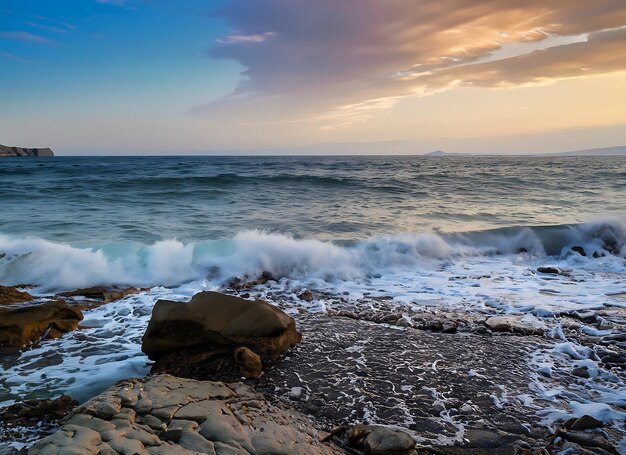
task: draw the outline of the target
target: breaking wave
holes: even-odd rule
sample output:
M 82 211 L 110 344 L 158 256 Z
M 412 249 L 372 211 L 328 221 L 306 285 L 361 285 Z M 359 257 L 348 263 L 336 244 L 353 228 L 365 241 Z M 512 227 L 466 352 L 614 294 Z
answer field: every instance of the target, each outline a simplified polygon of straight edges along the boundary
M 285 235 L 254 231 L 242 232 L 229 239 L 211 240 L 185 244 L 175 239 L 163 240 L 150 245 L 134 242 L 118 242 L 80 247 L 48 241 L 40 238 L 0 235 L 0 283 L 9 285 L 30 284 L 44 292 L 97 285 L 174 286 L 201 279 L 222 280 L 243 275 L 254 277 L 266 270 L 278 277 L 297 279 L 312 277 L 327 280 L 353 280 L 377 274 L 409 270 L 444 260 L 460 259 L 468 257 L 525 254 L 540 257 L 551 256 L 560 257 L 582 253 L 590 258 L 608 255 L 626 257 L 626 223 L 620 220 L 606 220 L 582 224 L 539 227 L 514 227 L 464 233 L 445 234 L 429 233 L 406 233 L 345 242 L 328 242 L 311 239 L 298 239 Z M 580 247 L 576 253 L 571 247 Z

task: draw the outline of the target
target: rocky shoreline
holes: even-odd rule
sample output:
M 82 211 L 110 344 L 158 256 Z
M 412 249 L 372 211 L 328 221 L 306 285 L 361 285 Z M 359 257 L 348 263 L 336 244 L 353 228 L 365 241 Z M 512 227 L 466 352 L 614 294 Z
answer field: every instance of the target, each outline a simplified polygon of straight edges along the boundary
M 16 147 L 0 145 L 0 158 L 7 157 L 54 157 L 54 152 L 49 148 L 30 148 Z
M 617 454 L 626 434 L 623 418 L 596 419 L 612 409 L 593 394 L 598 383 L 620 395 L 626 364 L 626 327 L 621 306 L 592 313 L 568 312 L 557 317 L 541 319 L 437 307 L 410 308 L 396 305 L 384 298 L 365 297 L 357 302 L 307 289 L 297 293 L 281 291 L 270 273 L 253 280 L 239 279 L 225 285 L 222 293 L 199 293 L 188 303 L 160 301 L 156 304 L 141 347 L 154 362 L 149 377 L 123 380 L 75 409 L 71 399 L 29 401 L 1 410 L 0 453 L 215 453 L 518 454 L 568 453 Z M 93 288 L 46 297 L 33 297 L 23 288 L 1 287 L 0 292 L 0 339 L 8 350 L 40 343 L 78 328 L 84 313 L 142 290 Z M 312 314 L 304 310 L 288 315 L 282 311 L 293 298 L 302 301 L 325 300 L 326 313 Z M 47 314 L 51 305 L 70 313 Z M 571 405 L 581 401 L 576 415 Z

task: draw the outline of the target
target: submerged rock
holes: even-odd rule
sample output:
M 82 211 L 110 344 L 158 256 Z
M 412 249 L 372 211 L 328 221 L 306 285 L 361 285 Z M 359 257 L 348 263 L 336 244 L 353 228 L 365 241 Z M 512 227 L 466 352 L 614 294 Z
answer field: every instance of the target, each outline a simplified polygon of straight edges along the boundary
M 261 300 L 252 301 L 215 292 L 200 292 L 193 297 L 190 302 L 178 302 L 163 300 L 157 301 L 153 309 L 152 316 L 143 338 L 142 351 L 154 360 L 168 353 L 175 351 L 184 355 L 184 351 L 193 348 L 205 348 L 207 352 L 219 347 L 230 346 L 234 348 L 241 346 L 247 347 L 263 358 L 276 358 L 301 341 L 301 335 L 296 329 L 294 320 L 279 309 Z
M 140 289 L 134 287 L 120 288 L 107 288 L 100 286 L 77 289 L 73 291 L 65 292 L 57 294 L 62 297 L 83 297 L 89 300 L 78 306 L 80 306 L 87 308 L 92 308 L 99 305 L 112 302 L 133 294 L 140 292 Z
M 60 338 L 62 334 L 78 329 L 78 324 L 83 318 L 82 312 L 78 309 L 70 306 L 63 301 L 54 301 L 25 306 L 18 306 L 0 307 L 0 346 L 20 347 L 38 340 L 44 336 L 51 338 Z
M 79 407 L 56 433 L 37 442 L 29 451 L 29 455 L 56 453 L 70 453 L 180 454 L 193 453 L 216 454 L 278 454 L 328 455 L 346 453 L 333 445 L 320 442 L 320 433 L 305 416 L 295 411 L 273 405 L 252 389 L 240 383 L 202 382 L 165 375 L 142 379 L 132 379 L 121 382 Z

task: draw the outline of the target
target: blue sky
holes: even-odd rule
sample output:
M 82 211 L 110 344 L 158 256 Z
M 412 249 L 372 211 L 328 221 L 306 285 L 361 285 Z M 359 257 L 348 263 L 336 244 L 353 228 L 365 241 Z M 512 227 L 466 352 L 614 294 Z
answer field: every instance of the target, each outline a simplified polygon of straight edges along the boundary
M 27 146 L 51 146 L 60 154 L 291 152 L 331 151 L 335 143 L 342 152 L 391 153 L 424 153 L 434 149 L 510 153 L 552 151 L 626 144 L 626 121 L 622 112 L 626 99 L 626 4 L 621 0 L 599 0 L 585 3 L 566 0 L 528 0 L 521 9 L 517 0 L 424 0 L 416 3 L 403 0 L 195 0 L 180 2 L 157 0 L 0 0 L 0 144 Z

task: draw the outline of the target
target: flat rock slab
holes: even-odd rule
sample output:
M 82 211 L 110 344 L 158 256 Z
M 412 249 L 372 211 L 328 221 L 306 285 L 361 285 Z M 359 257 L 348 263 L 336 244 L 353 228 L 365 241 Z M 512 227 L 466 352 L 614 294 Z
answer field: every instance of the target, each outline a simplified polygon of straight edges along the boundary
M 421 444 L 456 444 L 485 446 L 484 434 L 494 438 L 493 445 L 502 445 L 531 436 L 545 437 L 546 430 L 540 427 L 538 417 L 523 404 L 526 399 L 533 396 L 536 405 L 540 405 L 539 399 L 530 386 L 529 360 L 533 352 L 546 346 L 546 340 L 536 337 L 500 336 L 481 336 L 469 333 L 448 334 L 399 328 L 341 317 L 307 316 L 298 319 L 304 340 L 283 358 L 268 365 L 256 388 L 269 394 L 281 396 L 298 409 L 330 425 L 351 424 L 355 422 L 367 422 L 393 425 L 410 430 Z
M 72 453 L 91 454 L 237 454 L 241 455 L 266 453 L 279 454 L 343 454 L 342 449 L 319 441 L 321 435 L 305 416 L 283 406 L 271 404 L 251 388 L 241 383 L 225 384 L 220 382 L 198 381 L 165 375 L 159 375 L 141 379 L 131 379 L 120 382 L 76 409 L 57 432 L 39 441 L 27 452 L 31 455 Z

